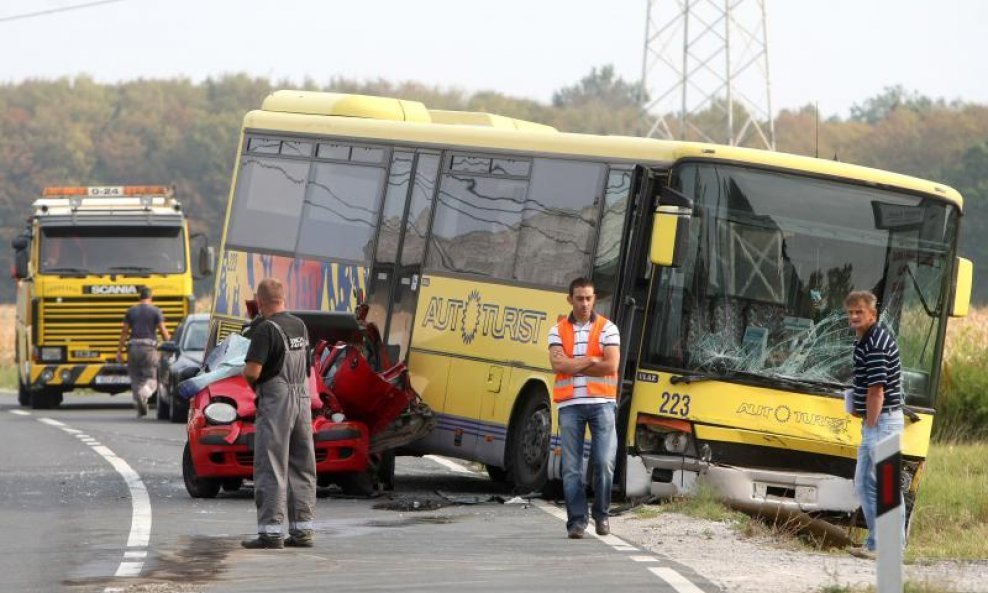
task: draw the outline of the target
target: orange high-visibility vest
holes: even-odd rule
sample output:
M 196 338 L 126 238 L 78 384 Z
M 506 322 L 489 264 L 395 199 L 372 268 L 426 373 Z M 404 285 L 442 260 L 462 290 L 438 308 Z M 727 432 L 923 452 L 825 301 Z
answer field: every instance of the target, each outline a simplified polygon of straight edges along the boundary
M 616 373 L 600 377 L 586 376 L 586 398 L 603 398 L 616 399 L 618 378 Z M 597 315 L 590 329 L 587 347 L 586 356 L 591 357 L 603 357 L 603 349 L 600 343 L 600 337 L 607 320 L 603 316 Z M 574 398 L 574 375 L 556 374 L 553 392 L 553 399 L 557 404 Z M 567 357 L 572 357 L 575 343 L 575 329 L 569 318 L 565 318 L 556 325 L 562 344 L 563 350 Z

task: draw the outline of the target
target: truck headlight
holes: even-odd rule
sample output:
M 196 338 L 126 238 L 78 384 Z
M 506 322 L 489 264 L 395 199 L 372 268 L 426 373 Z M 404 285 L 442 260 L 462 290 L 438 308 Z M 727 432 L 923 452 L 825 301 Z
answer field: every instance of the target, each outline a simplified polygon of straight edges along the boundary
M 237 416 L 237 409 L 232 405 L 225 402 L 214 402 L 207 405 L 203 411 L 204 415 L 208 421 L 214 424 L 229 424 L 236 420 Z
M 46 347 L 40 347 L 40 357 L 43 362 L 56 362 L 60 361 L 64 358 L 63 351 L 64 351 L 62 347 Z

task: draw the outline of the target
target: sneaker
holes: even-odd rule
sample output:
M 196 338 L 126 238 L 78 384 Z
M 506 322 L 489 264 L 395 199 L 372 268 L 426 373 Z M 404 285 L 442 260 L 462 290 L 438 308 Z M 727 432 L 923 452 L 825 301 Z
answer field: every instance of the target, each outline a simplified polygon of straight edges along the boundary
M 290 534 L 289 537 L 284 540 L 284 547 L 300 547 L 309 548 L 314 546 L 314 534 L 312 530 L 301 530 Z
M 867 548 L 863 546 L 858 546 L 847 549 L 851 555 L 861 559 L 872 560 L 876 560 L 877 556 L 876 551 Z
M 568 539 L 582 539 L 585 534 L 585 528 L 577 526 L 569 529 L 568 532 Z
M 285 543 L 280 535 L 259 534 L 257 538 L 248 540 L 242 540 L 241 545 L 247 549 L 281 549 L 284 547 Z
M 603 518 L 601 519 L 595 520 L 595 528 L 596 534 L 602 536 L 610 535 L 609 522 L 607 518 Z

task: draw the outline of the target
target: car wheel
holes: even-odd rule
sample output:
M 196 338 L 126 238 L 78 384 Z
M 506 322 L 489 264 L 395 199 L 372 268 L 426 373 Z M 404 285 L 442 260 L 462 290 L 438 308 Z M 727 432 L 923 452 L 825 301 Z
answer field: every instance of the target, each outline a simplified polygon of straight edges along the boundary
M 381 488 L 386 491 L 395 491 L 395 455 L 394 451 L 389 451 L 382 454 L 380 460 L 377 465 L 377 471 L 376 473 L 377 481 Z
M 170 400 L 164 392 L 168 389 L 164 385 L 160 384 L 158 386 L 156 413 L 156 418 L 159 420 L 166 420 L 170 418 Z
M 235 492 L 240 490 L 243 485 L 244 480 L 240 478 L 231 478 L 222 480 L 221 485 L 223 492 Z
M 217 479 L 204 478 L 197 475 L 191 455 L 190 444 L 186 442 L 183 453 L 182 472 L 186 489 L 190 496 L 194 498 L 215 498 L 219 493 L 221 486 L 221 481 Z
M 61 391 L 50 388 L 42 388 L 42 389 L 29 392 L 30 396 L 30 404 L 33 409 L 49 409 L 57 407 L 62 403 L 63 395 Z
M 355 496 L 367 497 L 372 495 L 376 489 L 376 477 L 373 470 L 369 470 L 356 473 L 341 474 L 337 480 L 344 494 Z
M 551 428 L 551 418 L 548 399 L 538 393 L 530 393 L 522 403 L 510 426 L 506 453 L 507 477 L 516 492 L 525 493 L 540 491 L 547 479 L 547 470 Z
M 172 395 L 175 392 L 170 392 L 171 397 L 169 401 L 170 413 L 170 421 L 173 423 L 184 423 L 188 421 L 189 401 Z

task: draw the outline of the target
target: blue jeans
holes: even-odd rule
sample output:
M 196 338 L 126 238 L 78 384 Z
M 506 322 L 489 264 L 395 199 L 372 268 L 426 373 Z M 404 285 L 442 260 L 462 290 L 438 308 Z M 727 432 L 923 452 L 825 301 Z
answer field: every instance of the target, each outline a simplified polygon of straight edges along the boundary
M 902 433 L 904 426 L 904 420 L 902 410 L 879 414 L 878 422 L 875 427 L 868 427 L 863 421 L 862 426 L 861 443 L 858 450 L 857 463 L 854 480 L 855 488 L 868 529 L 868 535 L 864 546 L 871 551 L 876 550 L 875 526 L 876 522 L 877 492 L 877 481 L 875 467 L 875 447 L 879 440 L 896 433 Z M 905 525 L 903 521 L 903 543 L 905 540 Z
M 567 530 L 577 527 L 586 528 L 588 524 L 585 475 L 583 469 L 584 435 L 589 424 L 591 436 L 591 461 L 593 465 L 594 498 L 592 515 L 595 520 L 607 519 L 610 504 L 617 443 L 615 420 L 615 405 L 611 403 L 598 404 L 576 404 L 560 408 L 558 414 L 562 450 L 561 461 L 565 500 L 567 511 Z

